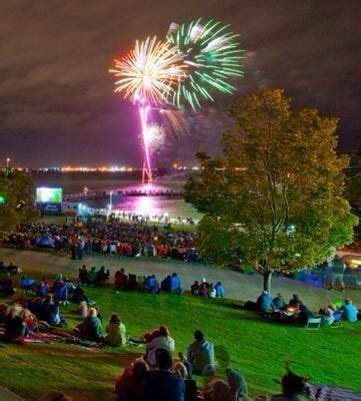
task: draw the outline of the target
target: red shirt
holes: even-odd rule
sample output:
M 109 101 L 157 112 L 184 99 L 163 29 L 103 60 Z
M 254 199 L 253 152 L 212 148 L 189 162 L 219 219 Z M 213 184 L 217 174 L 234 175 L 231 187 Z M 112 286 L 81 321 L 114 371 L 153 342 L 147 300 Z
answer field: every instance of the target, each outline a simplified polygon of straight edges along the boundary
M 123 371 L 122 375 L 116 377 L 115 386 L 116 393 L 121 396 L 121 399 L 125 401 L 145 401 L 144 388 L 144 383 L 134 378 L 132 373 L 132 369 L 129 367 Z

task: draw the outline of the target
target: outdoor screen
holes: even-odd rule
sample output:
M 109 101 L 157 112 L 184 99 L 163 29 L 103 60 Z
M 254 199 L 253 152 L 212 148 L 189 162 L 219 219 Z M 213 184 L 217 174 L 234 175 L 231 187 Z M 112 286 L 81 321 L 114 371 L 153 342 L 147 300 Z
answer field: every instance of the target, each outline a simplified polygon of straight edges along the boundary
M 36 202 L 41 203 L 47 203 L 45 202 L 54 203 L 61 203 L 62 201 L 62 188 L 56 188 L 38 187 L 40 188 L 36 188 Z

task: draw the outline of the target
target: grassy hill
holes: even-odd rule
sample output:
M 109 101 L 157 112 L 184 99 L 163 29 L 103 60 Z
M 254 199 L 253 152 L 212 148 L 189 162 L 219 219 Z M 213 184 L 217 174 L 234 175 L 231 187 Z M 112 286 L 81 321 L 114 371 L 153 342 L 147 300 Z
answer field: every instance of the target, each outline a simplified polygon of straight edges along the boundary
M 279 390 L 279 386 L 274 380 L 281 376 L 284 370 L 284 361 L 289 360 L 294 361 L 293 368 L 297 373 L 308 375 L 312 382 L 332 384 L 361 392 L 361 377 L 356 366 L 358 357 L 361 353 L 360 324 L 347 324 L 342 328 L 336 329 L 324 328 L 318 332 L 308 332 L 303 328 L 266 321 L 263 317 L 252 313 L 232 308 L 229 301 L 200 299 L 186 295 L 182 296 L 162 294 L 158 296 L 144 295 L 137 292 L 127 292 L 115 293 L 109 288 L 88 288 L 87 293 L 90 299 L 94 299 L 99 306 L 104 324 L 112 312 L 118 312 L 127 328 L 129 334 L 134 337 L 161 324 L 167 324 L 176 343 L 176 351 L 185 351 L 195 329 L 201 329 L 214 344 L 219 367 L 217 372 L 220 377 L 228 366 L 235 368 L 243 373 L 248 383 L 251 395 L 268 394 Z M 48 345 L 42 344 L 12 345 L 2 343 L 0 351 L 0 384 L 7 387 L 30 400 L 36 400 L 39 395 L 50 389 L 62 390 L 74 396 L 80 401 L 114 400 L 112 393 L 114 376 L 142 352 L 140 348 L 89 350 L 76 346 L 56 343 Z M 80 319 L 74 312 L 75 306 L 71 304 L 62 310 L 72 328 Z M 202 385 L 202 378 L 197 379 Z

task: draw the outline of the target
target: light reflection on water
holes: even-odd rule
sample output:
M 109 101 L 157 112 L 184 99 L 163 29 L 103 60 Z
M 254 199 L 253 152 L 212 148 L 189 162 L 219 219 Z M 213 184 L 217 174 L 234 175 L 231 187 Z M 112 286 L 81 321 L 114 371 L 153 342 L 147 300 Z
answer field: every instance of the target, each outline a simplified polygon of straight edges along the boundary
M 200 218 L 200 214 L 189 204 L 188 204 L 182 199 L 171 199 L 163 197 L 143 196 L 138 197 L 125 197 L 122 201 L 114 203 L 114 209 L 128 211 L 144 215 L 162 215 L 167 212 L 171 217 L 175 218 L 179 216 L 183 218 L 190 217 L 197 220 Z
M 202 216 L 189 204 L 185 202 L 182 198 L 164 196 L 154 196 L 150 195 L 142 196 L 121 196 L 117 194 L 117 191 L 138 191 L 143 193 L 172 190 L 170 187 L 153 183 L 151 184 L 135 184 L 118 187 L 113 187 L 112 205 L 113 210 L 117 210 L 134 213 L 142 215 L 156 216 L 160 216 L 168 213 L 171 218 L 175 218 L 179 217 L 184 218 L 190 217 L 198 221 Z M 101 201 L 96 201 L 82 202 L 91 207 L 104 208 L 108 207 L 109 199 Z M 172 189 L 176 192 L 179 192 L 179 189 Z
M 149 195 L 147 196 L 127 196 L 117 199 L 113 204 L 114 209 L 122 210 L 132 212 L 143 215 L 162 215 L 167 212 L 173 219 L 179 216 L 183 218 L 190 217 L 198 221 L 201 216 L 191 205 L 186 203 L 182 198 L 174 198 L 163 196 L 153 196 Z M 139 184 L 123 186 L 121 188 L 117 188 L 116 190 L 129 191 L 150 192 L 165 191 L 172 189 L 167 186 L 156 183 L 150 183 L 146 184 Z M 176 189 L 175 192 L 179 192 Z

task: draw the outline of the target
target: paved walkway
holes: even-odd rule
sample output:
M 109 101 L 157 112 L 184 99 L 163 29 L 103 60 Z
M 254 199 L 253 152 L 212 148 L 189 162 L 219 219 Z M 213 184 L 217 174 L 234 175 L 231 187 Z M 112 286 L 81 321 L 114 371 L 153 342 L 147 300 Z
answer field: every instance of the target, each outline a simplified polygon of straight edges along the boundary
M 0 400 L 3 401 L 25 401 L 24 399 L 18 396 L 6 388 L 0 386 Z
M 62 273 L 73 277 L 77 277 L 79 267 L 84 263 L 89 269 L 92 265 L 98 267 L 102 265 L 110 269 L 112 277 L 115 271 L 123 267 L 126 271 L 141 275 L 153 273 L 160 279 L 173 272 L 177 272 L 181 279 L 182 287 L 187 289 L 196 280 L 200 280 L 203 276 L 210 282 L 221 281 L 225 289 L 225 297 L 237 300 L 255 300 L 262 289 L 262 278 L 259 274 L 248 275 L 229 270 L 170 260 L 135 258 L 122 258 L 97 255 L 85 258 L 81 261 L 71 261 L 68 255 L 62 256 L 55 252 L 18 250 L 4 248 L 0 248 L 0 261 L 7 263 L 13 262 L 25 271 L 36 272 L 47 277 L 51 274 Z M 272 296 L 280 291 L 287 300 L 296 292 L 304 302 L 311 308 L 317 310 L 334 300 L 350 297 L 357 306 L 361 307 L 361 290 L 348 290 L 343 293 L 339 291 L 319 289 L 305 285 L 301 282 L 284 278 L 274 277 L 272 281 Z

